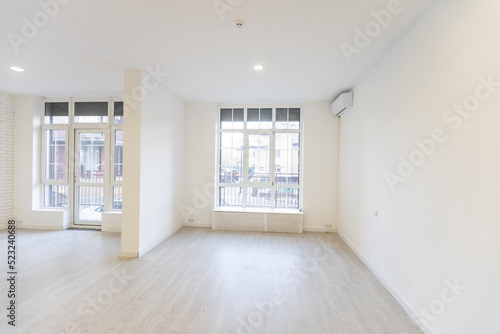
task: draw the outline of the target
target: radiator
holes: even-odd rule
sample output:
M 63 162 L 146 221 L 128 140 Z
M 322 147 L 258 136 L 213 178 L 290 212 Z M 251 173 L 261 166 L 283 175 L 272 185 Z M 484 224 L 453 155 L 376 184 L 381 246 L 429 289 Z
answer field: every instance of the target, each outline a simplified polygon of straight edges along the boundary
M 259 212 L 239 212 L 213 211 L 212 226 L 213 230 L 234 231 L 263 232 L 288 233 L 303 233 L 303 212 L 293 213 Z

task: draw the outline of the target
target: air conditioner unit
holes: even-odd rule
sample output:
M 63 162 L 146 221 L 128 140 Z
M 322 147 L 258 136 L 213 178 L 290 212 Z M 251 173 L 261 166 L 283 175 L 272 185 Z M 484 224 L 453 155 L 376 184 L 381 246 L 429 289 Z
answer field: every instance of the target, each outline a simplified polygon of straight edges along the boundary
M 340 117 L 343 112 L 347 109 L 352 107 L 353 105 L 353 93 L 351 92 L 345 92 L 347 93 L 342 93 L 332 104 L 331 108 L 332 114 L 338 117 Z

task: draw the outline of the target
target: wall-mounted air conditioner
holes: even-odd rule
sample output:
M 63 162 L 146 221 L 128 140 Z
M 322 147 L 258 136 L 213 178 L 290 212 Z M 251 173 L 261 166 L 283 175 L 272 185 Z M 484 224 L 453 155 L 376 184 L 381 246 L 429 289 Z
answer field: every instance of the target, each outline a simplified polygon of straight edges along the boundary
M 338 117 L 340 117 L 343 112 L 353 106 L 353 93 L 351 92 L 345 92 L 347 93 L 342 93 L 332 104 L 331 108 L 332 114 Z

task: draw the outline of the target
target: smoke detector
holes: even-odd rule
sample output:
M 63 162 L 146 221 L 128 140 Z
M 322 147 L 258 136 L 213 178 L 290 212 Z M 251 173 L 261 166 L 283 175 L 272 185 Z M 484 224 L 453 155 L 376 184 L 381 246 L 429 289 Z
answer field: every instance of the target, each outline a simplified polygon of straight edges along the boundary
M 244 24 L 244 21 L 242 20 L 237 20 L 236 19 L 235 24 L 237 28 L 242 28 Z

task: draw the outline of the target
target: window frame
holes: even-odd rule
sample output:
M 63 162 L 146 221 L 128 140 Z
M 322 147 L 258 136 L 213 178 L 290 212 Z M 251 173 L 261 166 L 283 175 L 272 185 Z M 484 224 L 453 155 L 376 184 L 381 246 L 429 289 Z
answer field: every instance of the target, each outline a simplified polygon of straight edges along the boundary
M 265 212 L 270 210 L 294 212 L 301 212 L 303 204 L 303 171 L 304 167 L 303 160 L 304 137 L 303 106 L 299 104 L 275 104 L 271 105 L 233 104 L 220 104 L 216 111 L 217 115 L 216 134 L 215 189 L 214 208 L 219 211 L 239 209 Z M 277 133 L 295 133 L 299 134 L 299 185 L 279 184 L 276 183 L 276 163 L 275 159 L 276 151 L 276 143 L 275 139 Z M 242 171 L 243 179 L 241 183 L 222 183 L 220 177 L 221 163 L 221 133 L 243 133 L 243 162 Z M 249 143 L 249 135 L 262 135 L 270 134 L 269 147 L 269 178 L 268 182 L 250 182 L 248 177 L 249 175 L 249 164 L 250 160 L 249 155 L 250 150 Z M 255 109 L 253 108 L 261 109 L 272 108 L 272 122 L 271 129 L 248 129 L 247 121 L 248 109 Z M 299 129 L 276 129 L 276 110 L 280 108 L 285 108 L 289 109 L 296 108 L 300 108 Z M 221 109 L 244 109 L 243 122 L 243 129 L 222 129 L 221 124 Z M 253 187 L 271 188 L 271 206 L 248 206 L 246 202 L 247 200 L 247 190 Z M 298 189 L 299 193 L 298 204 L 298 208 L 276 208 L 276 191 L 283 188 L 288 189 Z M 220 187 L 241 188 L 242 194 L 242 206 L 220 206 Z
M 111 152 L 105 155 L 109 158 L 106 168 L 104 185 L 104 211 L 122 212 L 122 209 L 113 209 L 113 187 L 122 187 L 122 181 L 114 181 L 114 155 L 115 129 L 123 130 L 123 124 L 114 124 L 114 102 L 123 102 L 122 97 L 81 97 L 71 98 L 65 97 L 63 98 L 42 98 L 41 105 L 41 133 L 40 154 L 42 155 L 40 161 L 40 208 L 50 210 L 63 210 L 76 212 L 74 181 L 77 166 L 74 166 L 76 152 L 74 152 L 76 137 L 75 139 L 76 130 L 95 130 L 103 132 L 110 139 L 105 147 L 106 152 Z M 46 179 L 45 175 L 46 157 L 46 130 L 65 130 L 66 139 L 65 148 L 65 169 L 66 171 L 65 180 L 54 180 Z M 75 102 L 104 102 L 108 103 L 108 121 L 104 123 L 91 123 L 75 122 Z M 69 107 L 67 124 L 45 124 L 45 103 L 55 103 L 53 102 L 68 103 Z M 68 190 L 68 205 L 65 207 L 59 207 L 45 206 L 45 200 L 44 187 L 52 185 L 66 186 Z
M 41 164 L 40 169 L 40 207 L 44 209 L 70 210 L 72 206 L 72 202 L 73 198 L 72 189 L 70 185 L 70 174 L 69 149 L 71 146 L 70 140 L 71 136 L 69 136 L 72 113 L 72 102 L 70 98 L 42 98 L 41 117 L 41 139 L 40 152 L 41 156 L 40 163 Z M 65 130 L 65 176 L 64 180 L 55 180 L 46 178 L 46 149 L 47 151 L 46 142 L 46 132 L 49 130 Z M 45 124 L 45 107 L 46 103 L 68 103 L 68 124 Z M 68 188 L 67 199 L 67 205 L 64 207 L 45 206 L 45 192 L 44 190 L 45 186 L 64 186 Z
M 122 187 L 122 195 L 123 193 L 123 173 L 122 176 L 122 181 L 116 181 L 114 172 L 115 164 L 115 157 L 116 135 L 116 131 L 119 130 L 123 131 L 124 127 L 123 123 L 121 124 L 115 124 L 114 119 L 115 102 L 120 102 L 125 103 L 121 100 L 114 100 L 109 104 L 112 104 L 111 110 L 111 117 L 110 115 L 109 120 L 111 135 L 111 147 L 110 170 L 110 205 L 107 211 L 121 212 L 122 209 L 113 209 L 114 197 L 114 187 Z

